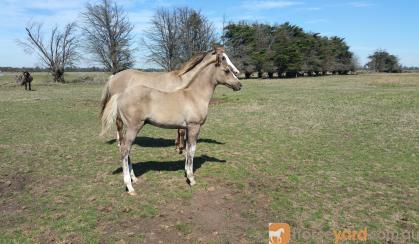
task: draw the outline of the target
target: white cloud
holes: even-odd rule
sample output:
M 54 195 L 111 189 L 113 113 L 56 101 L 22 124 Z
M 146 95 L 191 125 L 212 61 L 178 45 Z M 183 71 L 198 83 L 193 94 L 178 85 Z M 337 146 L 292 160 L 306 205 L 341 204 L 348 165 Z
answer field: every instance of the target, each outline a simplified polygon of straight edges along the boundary
M 58 1 L 52 0 L 34 1 L 30 1 L 24 0 L 26 1 L 20 1 L 19 5 L 24 6 L 24 8 L 29 9 L 37 9 L 48 10 L 77 9 L 81 7 L 79 6 L 83 6 L 86 1 L 82 0 L 68 0 Z
M 6 28 L 14 31 L 23 30 L 24 26 L 30 21 L 38 21 L 43 22 L 46 28 L 56 25 L 60 26 L 76 20 L 81 9 L 83 9 L 86 0 L 79 0 L 71 1 L 67 0 L 59 1 L 53 1 L 49 0 L 43 1 L 34 1 L 28 0 L 16 1 L 6 0 L 2 5 L 2 13 L 0 16 L 0 26 L 2 29 Z
M 267 10 L 279 8 L 284 8 L 291 7 L 293 6 L 302 4 L 303 3 L 294 1 L 268 0 L 263 0 L 261 1 L 247 1 L 242 4 L 242 8 L 246 9 L 247 10 Z
M 374 6 L 375 4 L 368 2 L 359 1 L 357 2 L 350 2 L 349 5 L 356 8 L 364 8 Z

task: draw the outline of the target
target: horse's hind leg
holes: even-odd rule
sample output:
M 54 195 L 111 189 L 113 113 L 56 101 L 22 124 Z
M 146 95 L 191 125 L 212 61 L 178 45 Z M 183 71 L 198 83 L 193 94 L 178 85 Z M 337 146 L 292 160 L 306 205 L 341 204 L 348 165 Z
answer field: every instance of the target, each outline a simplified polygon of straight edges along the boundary
M 186 175 L 190 185 L 192 186 L 196 184 L 193 173 L 193 160 L 196 148 L 196 145 L 200 128 L 200 125 L 189 125 L 187 131 L 186 156 L 185 165 L 185 167 Z
M 123 137 L 123 120 L 122 122 L 121 118 L 117 117 L 116 121 L 117 133 L 117 137 L 118 147 L 120 147 Z M 132 163 L 130 157 L 128 157 L 128 164 L 131 178 L 132 182 L 137 182 L 137 179 L 135 175 L 132 167 Z
M 186 147 L 186 130 L 184 129 L 179 129 L 180 142 L 179 149 L 179 153 L 181 154 Z
M 179 153 L 179 154 L 183 154 L 182 153 L 185 148 L 185 138 L 186 134 L 185 129 L 178 129 L 177 132 L 177 137 L 175 143 L 176 147 L 176 151 L 180 152 Z
M 29 84 L 29 89 L 31 92 L 31 82 L 29 82 L 28 86 Z
M 134 125 L 136 126 L 130 125 L 128 127 L 125 136 L 122 141 L 120 148 L 121 155 L 122 159 L 123 179 L 126 186 L 130 195 L 136 195 L 135 191 L 132 185 L 131 180 L 130 170 L 129 163 L 129 156 L 132 144 L 138 132 L 142 127 L 144 123 L 142 122 L 138 125 Z
M 136 177 L 132 166 L 132 162 L 130 156 L 128 158 L 129 168 L 131 179 L 133 183 L 134 183 L 138 181 L 137 177 Z
M 121 118 L 117 117 L 116 120 L 116 125 L 117 131 L 116 138 L 118 145 L 119 148 L 121 145 L 121 144 L 123 137 L 123 120 L 122 122 Z
M 27 90 L 27 83 L 25 81 L 24 86 L 25 84 L 25 90 Z

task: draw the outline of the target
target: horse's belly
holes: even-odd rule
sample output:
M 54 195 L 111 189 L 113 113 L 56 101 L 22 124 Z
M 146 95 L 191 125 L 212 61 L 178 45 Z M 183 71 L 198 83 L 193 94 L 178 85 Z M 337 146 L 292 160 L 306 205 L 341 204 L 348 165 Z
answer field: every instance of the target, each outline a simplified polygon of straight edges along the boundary
M 173 121 L 161 121 L 149 119 L 147 119 L 146 122 L 147 123 L 160 128 L 172 129 L 185 128 L 186 128 L 186 123 L 181 123 Z

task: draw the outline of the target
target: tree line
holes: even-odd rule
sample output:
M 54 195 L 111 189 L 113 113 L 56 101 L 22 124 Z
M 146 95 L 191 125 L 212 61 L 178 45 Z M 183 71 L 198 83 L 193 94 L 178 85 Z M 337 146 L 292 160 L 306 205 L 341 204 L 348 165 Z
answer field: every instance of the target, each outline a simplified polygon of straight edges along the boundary
M 287 22 L 280 25 L 272 25 L 256 23 L 238 22 L 240 23 L 230 23 L 225 28 L 223 38 L 224 44 L 241 71 L 245 72 L 245 77 L 249 78 L 251 74 L 256 72 L 260 78 L 265 72 L 271 79 L 276 72 L 279 77 L 284 76 L 289 77 L 293 77 L 305 74 L 308 75 L 316 75 L 325 74 L 329 72 L 336 74 L 347 74 L 354 71 L 356 67 L 356 60 L 343 38 L 337 37 L 324 37 L 316 33 L 311 33 L 305 32 L 302 28 Z
M 257 73 L 260 78 L 265 74 L 271 78 L 276 74 L 280 77 L 295 77 L 300 75 L 347 74 L 354 71 L 357 65 L 356 59 L 343 38 L 337 37 L 325 37 L 315 33 L 306 32 L 301 28 L 288 22 L 281 25 L 272 25 L 246 22 L 230 23 L 223 27 L 223 35 L 218 39 L 214 26 L 201 12 L 187 7 L 157 9 L 150 21 L 149 27 L 143 34 L 141 45 L 148 54 L 147 59 L 167 72 L 178 68 L 195 54 L 209 50 L 213 43 L 224 44 L 230 56 L 248 79 L 252 73 Z M 81 13 L 81 21 L 67 24 L 62 30 L 55 26 L 47 35 L 43 30 L 42 23 L 29 23 L 26 27 L 26 39 L 17 41 L 27 53 L 36 54 L 45 67 L 49 69 L 54 80 L 58 82 L 64 82 L 64 70 L 76 70 L 75 65 L 80 59 L 88 57 L 97 63 L 105 70 L 114 74 L 125 69 L 133 67 L 137 50 L 133 33 L 134 25 L 130 22 L 126 11 L 113 0 L 101 0 L 94 3 L 88 3 Z M 381 71 L 383 66 L 396 68 L 398 64 L 386 62 L 369 62 L 368 67 Z

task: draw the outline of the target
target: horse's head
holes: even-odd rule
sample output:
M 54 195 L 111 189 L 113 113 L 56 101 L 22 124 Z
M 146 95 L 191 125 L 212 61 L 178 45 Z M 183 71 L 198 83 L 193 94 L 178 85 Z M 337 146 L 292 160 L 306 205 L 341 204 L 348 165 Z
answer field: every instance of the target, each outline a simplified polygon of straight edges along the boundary
M 214 45 L 213 50 L 213 55 L 216 55 L 216 62 L 215 64 L 216 68 L 215 75 L 215 79 L 218 85 L 219 84 L 224 85 L 234 90 L 234 91 L 238 91 L 241 89 L 242 85 L 239 81 L 237 77 L 239 73 L 239 71 L 230 60 L 225 51 L 223 47 L 215 47 Z

